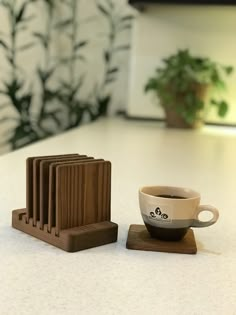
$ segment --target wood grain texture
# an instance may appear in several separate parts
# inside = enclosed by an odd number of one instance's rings
[[[53,228],[52,233],[48,233],[47,226],[45,224],[42,230],[38,225],[34,227],[33,224],[26,224],[26,209],[19,209],[17,210],[13,210],[12,215],[12,226],[17,229],[28,234],[59,248],[64,250],[68,252],[74,252],[90,248],[107,244],[112,243],[117,241],[118,225],[112,222],[105,221],[80,227],[73,228],[61,231],[60,238],[56,236]],[[33,221],[31,217],[30,221]]]
[[[95,223],[110,220],[110,206],[111,184],[111,163],[107,161],[93,161],[89,163],[86,162],[79,164],[56,166],[56,232],[58,236],[61,230]]]
[[[131,225],[129,229],[127,241],[126,246],[128,249],[148,251],[165,252],[171,253],[192,254],[197,254],[197,248],[193,231],[192,229],[189,229],[187,233],[184,238],[180,241],[171,242],[169,241],[162,241],[157,239],[151,238],[151,237],[146,228],[145,225]]]
[[[69,159],[69,158],[74,156],[78,156],[78,154],[64,154],[66,155],[47,156],[35,157],[33,160],[33,171],[32,169],[33,177],[33,225],[36,225],[38,220],[40,220],[40,162],[44,160],[47,160],[52,158],[56,158],[60,159],[61,158],[65,158]]]
[[[29,221],[29,220],[32,216],[33,218],[33,161],[34,157],[28,157],[26,161],[26,219],[28,223]]]
[[[39,201],[39,209],[40,213],[39,218],[40,224],[40,228],[43,228],[43,225],[48,223],[48,218],[49,196],[49,168],[50,164],[57,162],[65,163],[66,162],[70,161],[72,162],[87,158],[87,156],[85,155],[74,155],[76,156],[64,157],[56,157],[43,160],[42,159],[39,163],[40,174],[39,179],[40,184]]]
[[[28,158],[26,162],[26,200],[27,208],[13,211],[12,216],[12,225],[13,227],[38,238],[62,249],[72,252],[106,244],[117,241],[118,225],[110,221],[111,185],[111,163],[102,159],[95,159],[86,155],[70,154],[68,155],[59,155],[32,157]]]
[[[55,157],[55,155],[52,155],[48,156],[40,156],[28,157],[26,160],[26,219],[28,223],[29,221],[29,219],[33,217],[33,193],[34,189],[33,168],[33,161],[38,158],[43,158],[45,159]],[[57,157],[64,156],[66,155],[56,155]],[[78,154],[70,154],[70,156],[73,156]]]
[[[89,163],[93,161],[97,161],[97,160],[92,157],[88,157],[84,158],[78,158],[77,160],[73,161],[69,160],[65,162],[59,162],[51,163],[49,167],[49,181],[48,210],[48,231],[50,232],[52,228],[56,226],[56,167],[60,165],[75,164],[87,162]],[[103,161],[102,159],[98,159],[98,162],[99,161]]]

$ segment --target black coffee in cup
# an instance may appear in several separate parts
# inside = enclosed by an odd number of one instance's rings
[[[167,198],[174,199],[188,199],[186,197],[178,196],[174,195],[162,194],[160,195],[155,195],[155,197]]]

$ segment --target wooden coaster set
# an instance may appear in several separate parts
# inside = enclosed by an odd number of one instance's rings
[[[96,159],[85,155],[73,154],[61,155],[34,157],[29,157],[26,162],[26,208],[22,209],[14,210],[12,214],[12,226],[15,228],[62,249],[69,252],[73,252],[110,243],[117,241],[118,225],[110,221],[111,213],[110,205],[111,203],[111,163],[102,159]]]

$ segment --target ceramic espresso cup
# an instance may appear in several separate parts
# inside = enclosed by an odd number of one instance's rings
[[[200,194],[192,189],[178,187],[164,186],[147,186],[139,189],[139,203],[142,216],[147,229],[152,237],[169,241],[176,241],[182,239],[185,235],[190,227],[206,227],[215,223],[219,217],[219,213],[217,209],[210,205],[200,205]],[[199,214],[204,211],[211,212],[213,216],[209,221],[203,221],[199,220]]]

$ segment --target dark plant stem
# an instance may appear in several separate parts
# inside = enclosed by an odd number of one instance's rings
[[[15,17],[13,9],[11,13],[11,27],[12,25],[11,32],[11,49],[12,67],[12,80],[16,80],[16,35],[17,37],[16,30],[16,24]],[[13,6],[15,9],[16,4],[16,0],[13,0]]]
[[[116,37],[116,29],[115,24],[112,18],[109,19],[110,28],[110,32],[108,36],[109,40],[108,42],[107,55],[107,61],[105,64],[105,69],[104,73],[105,73],[103,81],[102,86],[101,92],[106,92],[104,91],[105,89],[107,80],[109,77],[109,71],[111,67],[113,60],[113,53],[115,45]]]

